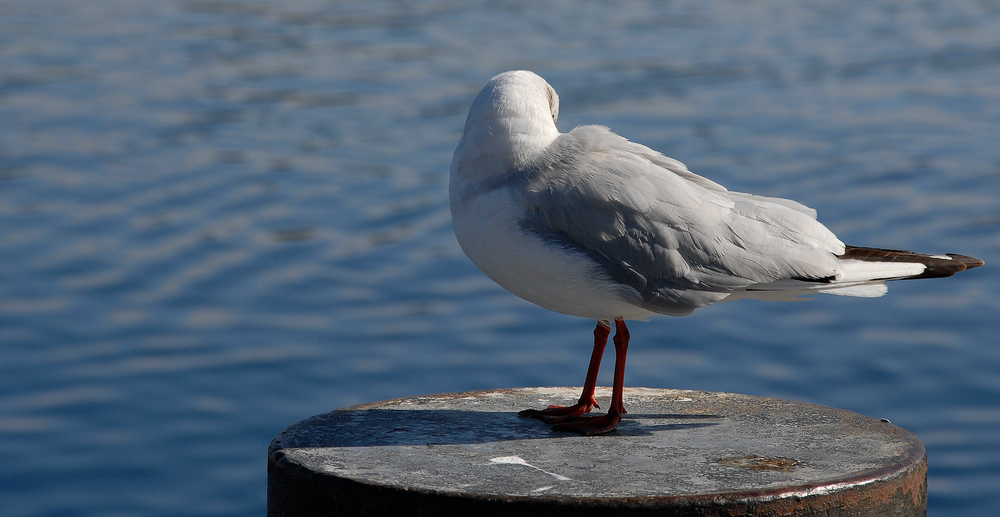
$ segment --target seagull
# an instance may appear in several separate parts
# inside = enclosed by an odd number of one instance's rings
[[[816,219],[816,211],[792,200],[735,192],[690,171],[684,164],[596,125],[582,125],[565,134],[558,130],[559,97],[552,87],[536,73],[521,70],[502,73],[489,80],[472,104],[450,168],[449,197],[455,235],[464,253],[492,280],[520,298],[559,313],[596,320],[593,350],[581,398],[575,405],[523,410],[519,415],[540,418],[557,430],[594,435],[614,431],[626,412],[622,399],[629,332],[624,320],[645,320],[656,315],[683,316],[712,303],[742,299],[790,301],[804,294],[823,293],[859,297],[877,297],[886,293],[886,280],[943,277],[985,264],[980,259],[954,254],[933,255],[846,245]],[[615,360],[612,399],[606,416],[583,416],[598,406],[594,393],[599,369],[613,321]]]

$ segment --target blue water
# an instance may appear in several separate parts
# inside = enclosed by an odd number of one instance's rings
[[[686,162],[691,169],[735,190],[793,198],[819,210],[821,219],[848,243],[974,255],[989,265],[949,279],[895,283],[886,297],[873,300],[826,297],[794,305],[745,301],[633,325],[627,384],[777,396],[836,406],[887,419],[918,434],[929,450],[929,513],[936,516],[1000,515],[1000,276],[1000,3],[995,1],[751,2],[352,2],[109,1],[55,0],[44,2],[0,2],[0,513],[9,516],[263,515],[267,443],[299,419],[351,404],[417,394],[517,386],[582,384],[593,322],[544,312],[495,286],[464,257],[452,236],[446,191],[448,168],[470,101],[489,77],[505,69],[533,68],[561,92],[561,129],[594,122]]]

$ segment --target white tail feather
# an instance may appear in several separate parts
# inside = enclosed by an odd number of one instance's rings
[[[733,301],[743,299],[752,299],[770,301],[804,301],[810,299],[800,297],[822,293],[843,296],[873,298],[885,295],[889,287],[883,282],[879,280],[846,282],[842,281],[826,282],[812,282],[796,280],[783,280],[765,284],[757,284],[733,291],[724,301]]]
[[[840,269],[832,279],[812,281],[791,279],[762,284],[757,284],[733,291],[724,301],[732,301],[740,299],[753,299],[775,301],[792,301],[801,300],[800,296],[822,293],[844,296],[872,298],[879,297],[887,293],[889,287],[885,284],[886,280],[909,278],[921,275],[927,268],[926,264],[914,262],[898,262],[868,261],[842,257],[840,261]],[[953,260],[945,255],[938,259]]]
[[[846,282],[862,282],[874,280],[884,280],[917,276],[925,271],[926,267],[923,263],[895,262],[871,262],[853,259],[841,259],[840,264],[843,271],[837,275],[835,283]]]
[[[819,292],[843,296],[874,298],[882,296],[888,292],[888,286],[883,282],[869,283],[820,289]]]

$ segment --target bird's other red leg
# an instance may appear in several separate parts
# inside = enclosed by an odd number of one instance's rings
[[[554,425],[551,429],[559,431],[574,431],[589,435],[603,434],[615,430],[622,417],[626,412],[623,402],[624,376],[627,352],[630,335],[623,319],[615,318],[616,332],[614,339],[616,358],[613,385],[612,400],[607,414],[599,417],[575,419],[571,421]]]
[[[615,368],[613,380],[613,392],[611,405],[609,412],[616,412],[620,421],[620,416],[626,413],[623,402],[624,381],[626,360],[630,338],[630,334],[623,319],[619,318],[615,320],[616,328],[616,334],[614,338],[616,357]]]
[[[565,421],[569,419],[578,417],[588,412],[593,408],[599,408],[594,394],[596,386],[599,369],[610,332],[610,324],[606,321],[598,321],[594,333],[594,346],[582,394],[577,404],[570,406],[559,406],[553,405],[543,410],[536,410],[530,409],[519,412],[519,416],[528,416],[542,419],[549,423],[556,423]]]

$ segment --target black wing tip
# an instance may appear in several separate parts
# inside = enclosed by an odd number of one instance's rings
[[[926,268],[923,273],[907,278],[933,278],[946,277],[962,271],[984,265],[984,261],[973,257],[950,253],[943,256],[918,253],[905,250],[898,250],[877,248],[846,246],[845,251],[839,258],[860,260],[870,262],[893,262],[916,263],[924,264]]]
[[[984,261],[980,259],[968,256],[956,254],[949,253],[945,255],[952,259],[964,263],[967,269],[971,269],[985,265]]]

